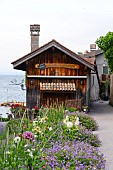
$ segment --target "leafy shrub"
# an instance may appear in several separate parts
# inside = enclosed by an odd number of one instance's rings
[[[16,135],[19,133],[21,133],[21,130],[22,132],[25,124],[27,129],[29,125],[29,130],[30,128],[31,123],[29,122],[32,122],[28,119],[14,119],[12,120],[11,120],[7,123],[6,128],[6,133],[8,130],[9,135],[15,134]]]
[[[86,142],[92,145],[92,146],[99,147],[101,145],[101,141],[99,140],[98,135],[92,133],[92,131],[90,131],[84,127],[80,126],[74,126],[71,128],[66,127],[66,125],[63,125],[62,127],[63,131],[62,134],[63,132],[62,136],[64,136],[64,140],[69,140],[73,141],[73,140],[77,141],[77,140]]]
[[[93,131],[98,129],[98,125],[96,121],[95,122],[94,118],[91,117],[91,116],[84,113],[79,113],[81,114],[74,114],[79,117],[79,119],[82,124],[82,126],[84,126],[88,129]]]
[[[97,136],[87,129],[79,124],[79,120],[78,115],[67,116],[65,121],[63,120],[64,116],[64,107],[58,107],[56,108],[41,108],[36,119],[32,120],[23,118],[15,120],[11,120],[7,123],[5,136],[6,136],[5,140],[0,140],[0,169],[26,169],[24,170],[31,169],[45,169],[47,170],[54,169],[58,170],[63,169],[67,170],[68,169],[96,169],[105,170],[105,161],[103,156],[95,146],[100,146],[100,142]]]
[[[91,116],[84,113],[77,113],[75,112],[74,114],[68,113],[69,116],[74,117],[76,116],[79,117],[79,121],[81,122],[82,126],[84,126],[88,129],[94,131],[98,129],[98,125],[96,121],[95,122],[94,118],[91,117]]]
[[[2,118],[1,116],[0,121],[2,122],[6,122],[10,120],[7,118]]]
[[[78,109],[75,107],[69,107],[68,110],[70,112],[76,112]]]

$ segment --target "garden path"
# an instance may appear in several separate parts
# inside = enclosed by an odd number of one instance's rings
[[[106,170],[113,170],[113,107],[110,106],[108,101],[103,101],[99,100],[99,101],[92,102],[91,107],[90,113],[92,117],[96,120],[99,126],[99,129],[93,133],[95,133],[98,134],[100,139],[102,142],[102,146],[100,148],[101,152],[105,154],[104,155],[106,158]]]

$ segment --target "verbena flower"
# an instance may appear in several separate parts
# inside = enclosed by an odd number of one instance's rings
[[[47,155],[47,163],[50,167],[53,170],[58,168],[59,169],[67,170],[72,169],[80,170],[91,169],[105,170],[105,162],[106,162],[104,157],[103,154],[100,153],[99,149],[92,146],[90,144],[78,141],[74,142],[67,141],[67,142],[58,141],[54,143],[51,148],[44,149]]]

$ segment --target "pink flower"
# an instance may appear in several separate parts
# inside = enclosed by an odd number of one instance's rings
[[[23,133],[23,138],[26,139],[30,139],[32,142],[34,140],[34,136],[32,132],[27,131]]]
[[[16,135],[19,137],[22,135],[20,134]]]
[[[26,125],[24,125],[23,127],[25,130],[26,126]]]

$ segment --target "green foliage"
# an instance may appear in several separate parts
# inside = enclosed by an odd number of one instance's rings
[[[78,141],[78,140],[82,142],[83,141],[90,144],[91,145],[95,147],[99,147],[101,145],[101,141],[99,140],[97,135],[92,133],[92,131],[88,131],[85,127],[81,126],[73,126],[72,128],[68,128],[65,124],[62,128],[63,129],[63,133],[62,135],[65,141],[67,140],[74,141]]]
[[[82,126],[84,126],[89,130],[90,130],[94,131],[98,129],[98,125],[96,121],[90,116],[84,113],[80,113],[78,114],[74,114],[79,117],[80,123],[81,121]]]
[[[100,36],[96,41],[96,43],[100,49],[104,52],[105,57],[107,61],[111,72],[113,72],[113,32],[109,32],[104,36]]]
[[[51,169],[53,165],[50,166],[49,161],[50,156],[48,152],[50,150],[55,146],[54,150],[56,155],[55,158],[59,163],[59,165],[64,161],[64,155],[65,157],[65,165],[71,167],[70,169],[74,167],[74,170],[76,165],[81,166],[81,163],[84,163],[84,167],[86,167],[86,163],[89,167],[90,162],[89,157],[90,152],[86,153],[87,148],[82,148],[88,144],[88,148],[91,147],[90,151],[92,150],[92,146],[96,147],[100,146],[101,143],[97,136],[87,129],[79,124],[80,117],[82,123],[83,116],[79,117],[75,115],[75,111],[72,115],[67,116],[64,114],[65,110],[62,105],[58,107],[52,108],[54,107],[48,108],[41,108],[38,115],[36,119],[29,119],[22,117],[21,119],[11,120],[7,123],[6,130],[4,137],[0,139],[0,169],[24,169],[28,170],[33,169],[47,169],[47,170]],[[77,146],[82,149],[81,153],[81,157],[79,149],[75,155],[74,161],[71,160],[71,156],[70,149],[71,143],[77,143],[81,144]],[[62,152],[58,151],[58,155],[56,152],[57,150],[55,144],[59,141],[58,147],[61,147],[61,143],[63,148],[59,148]],[[88,120],[92,125],[92,123],[89,117],[84,120],[84,124],[88,124]],[[67,142],[69,142],[69,154],[67,153]],[[76,147],[72,147],[72,151],[76,152]],[[87,155],[88,159],[84,159],[85,152]],[[95,164],[89,169],[93,169],[97,163]],[[60,166],[56,167],[56,164],[55,167],[57,169],[61,169]],[[74,164],[75,158],[79,158],[75,160],[78,162]],[[97,155],[97,150],[93,153]],[[56,163],[51,158],[52,163]],[[92,162],[93,160],[96,158],[92,158]],[[66,159],[69,157],[69,160]],[[97,156],[98,160],[99,156]]]
[[[2,122],[6,122],[10,120],[8,118],[4,118],[0,117],[0,121]]]
[[[71,112],[75,112],[79,109],[72,107],[71,107],[67,109]]]

